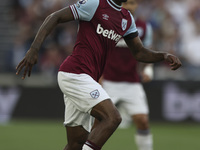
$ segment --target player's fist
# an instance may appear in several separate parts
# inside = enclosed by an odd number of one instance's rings
[[[182,64],[178,57],[175,56],[171,54],[167,53],[165,53],[164,56],[165,62],[166,60],[167,64],[168,62],[171,68],[171,70],[175,70],[179,68],[181,65],[182,67]]]

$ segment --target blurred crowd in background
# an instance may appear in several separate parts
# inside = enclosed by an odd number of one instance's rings
[[[156,63],[154,66],[155,74],[155,79],[166,79],[189,80],[200,80],[200,0],[141,0],[139,6],[135,13],[135,16],[139,17],[151,23],[154,32],[153,49],[158,50],[167,51],[179,56],[184,66],[178,71],[171,71],[168,65],[164,63]],[[74,3],[76,1],[70,0],[12,0],[11,8],[9,13],[12,15],[16,33],[15,34],[13,39],[10,43],[9,48],[5,50],[6,52],[4,61],[6,61],[5,65],[1,68],[1,72],[15,72],[15,68],[16,66],[24,56],[35,36],[40,26],[46,17],[47,16],[54,11]],[[51,76],[56,76],[59,67],[62,61],[72,52],[76,37],[78,22],[74,21],[65,24],[59,25],[47,39],[40,50],[39,55],[40,57],[38,63],[32,73],[42,73]]]

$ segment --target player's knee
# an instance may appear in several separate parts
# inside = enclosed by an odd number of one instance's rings
[[[135,115],[134,117],[134,121],[138,128],[144,130],[148,129],[149,128],[149,124],[148,117],[145,115]]]
[[[141,118],[143,119],[138,120],[140,121],[140,128],[144,129],[148,129],[149,128],[149,124],[147,119]]]
[[[121,115],[118,113],[117,113],[114,118],[114,122],[113,120],[114,124],[116,124],[118,126],[121,122],[122,120]]]
[[[118,111],[116,112],[111,116],[110,116],[109,120],[111,125],[112,126],[117,128],[121,122],[122,120],[120,113]]]

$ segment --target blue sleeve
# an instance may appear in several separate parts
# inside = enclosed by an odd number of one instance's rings
[[[136,33],[138,31],[136,27],[135,21],[131,13],[129,12],[131,17],[132,23],[129,29],[128,30],[123,36],[124,37],[132,33]]]
[[[79,0],[76,4],[72,5],[70,5],[70,8],[74,17],[75,20],[77,20],[90,21],[94,15],[99,5],[99,0]]]
[[[151,24],[147,23],[146,28],[146,32],[145,37],[143,41],[144,46],[150,48],[152,46],[153,40],[153,32]]]

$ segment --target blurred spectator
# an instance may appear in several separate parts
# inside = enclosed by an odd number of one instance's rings
[[[74,44],[75,44],[77,32],[78,27],[78,23],[74,22],[70,22],[66,24],[61,28],[58,28],[57,32],[55,33],[56,35],[57,40],[56,38],[56,40],[61,49],[65,52],[66,55],[70,55],[72,53]]]
[[[190,78],[188,79],[196,80],[200,80],[200,38],[200,1],[193,1],[195,0],[191,1],[190,5],[188,5],[189,9],[186,21],[184,23],[182,31],[182,57],[184,58],[185,74]],[[186,35],[188,36],[183,36]]]
[[[63,55],[60,50],[59,50],[57,45],[52,43],[47,46],[45,51],[41,58],[40,65],[39,65],[42,72],[43,73],[47,74],[45,75],[56,76],[60,65],[64,59]]]
[[[7,65],[8,63],[7,69],[10,71],[16,70],[15,69],[19,62],[24,56],[24,55],[26,52],[28,48],[29,46],[30,48],[30,43],[33,39],[31,35],[32,35],[32,28],[29,26],[23,26],[23,28],[19,28],[19,35],[16,36],[12,44],[11,43],[11,47],[10,52],[9,50],[6,57]]]

